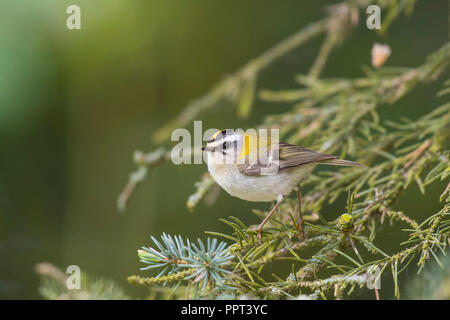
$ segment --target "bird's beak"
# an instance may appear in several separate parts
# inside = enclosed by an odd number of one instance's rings
[[[200,150],[205,151],[212,151],[212,149],[207,147],[208,146],[205,146],[200,148],[202,149]]]

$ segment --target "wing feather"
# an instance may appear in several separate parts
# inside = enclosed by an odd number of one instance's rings
[[[279,157],[280,161],[279,168],[281,170],[312,163],[325,161],[326,160],[336,159],[337,157],[332,155],[320,153],[303,147],[283,142],[280,142],[279,147]]]
[[[243,174],[251,176],[257,176],[270,174],[275,168],[275,172],[286,170],[290,168],[312,163],[323,162],[321,161],[336,159],[336,156],[320,153],[298,146],[283,142],[280,142],[278,146],[279,156],[273,156],[274,160],[267,163],[259,163],[258,161],[248,162],[248,158],[247,156],[244,163],[236,165],[239,171]]]

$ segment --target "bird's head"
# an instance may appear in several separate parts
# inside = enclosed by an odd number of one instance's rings
[[[216,132],[207,142],[206,146],[201,149],[207,153],[208,157],[208,162],[212,161],[213,163],[231,164],[236,163],[237,158],[241,151],[243,142],[243,135],[240,131],[231,129],[226,129]]]
[[[273,147],[272,142],[275,141],[266,135],[261,135],[254,131],[247,130],[245,133],[243,130],[225,129],[217,132],[207,142],[206,146],[201,149],[208,153],[208,162],[211,161],[218,164],[233,164],[249,162],[259,162],[260,158],[263,153],[265,158]]]

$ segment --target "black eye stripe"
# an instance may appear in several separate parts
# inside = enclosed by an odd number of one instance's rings
[[[222,130],[218,133],[217,133],[215,137],[207,141],[208,142],[220,141],[221,140],[227,137],[230,134],[227,134],[227,130],[229,129],[226,129]]]
[[[231,138],[233,134],[226,130],[222,130],[213,138],[207,141],[207,145],[213,153],[215,151],[219,151],[223,154],[226,155],[227,151],[231,149],[235,150],[236,152],[238,148],[238,144],[237,137]]]

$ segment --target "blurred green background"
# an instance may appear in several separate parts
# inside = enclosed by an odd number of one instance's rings
[[[222,192],[213,208],[200,205],[194,213],[188,212],[185,205],[188,196],[194,192],[194,184],[206,169],[205,165],[177,166],[168,163],[158,167],[136,191],[127,212],[121,215],[116,209],[116,199],[134,166],[131,153],[137,149],[148,151],[155,147],[151,142],[150,135],[177,114],[187,102],[207,92],[213,84],[249,60],[306,25],[323,17],[325,7],[337,1],[279,1],[225,1],[71,0],[0,0],[0,298],[38,298],[39,279],[34,270],[34,263],[48,261],[64,268],[75,263],[84,271],[114,279],[123,287],[137,296],[146,289],[131,288],[125,280],[128,275],[137,273],[140,266],[135,249],[150,244],[149,236],[165,232],[192,237],[205,237],[204,230],[229,232],[217,218],[236,215],[249,224],[258,222],[250,208],[267,209],[267,204],[254,204],[234,199]],[[344,77],[362,75],[361,66],[370,64],[370,50],[374,42],[389,43],[393,53],[386,65],[413,66],[421,64],[425,56],[448,41],[448,0],[418,1],[412,16],[396,20],[387,35],[382,37],[365,28],[365,15],[343,45],[333,52],[323,76]],[[294,88],[293,75],[308,71],[322,40],[318,40],[296,50],[261,73],[258,83],[259,88]],[[249,120],[237,120],[233,106],[226,104],[202,116],[203,128],[249,127],[260,122],[264,115],[286,111],[289,106],[270,104],[257,101]],[[419,88],[395,105],[381,111],[383,118],[398,119],[401,115],[416,119],[441,103],[434,95],[441,81]],[[405,211],[433,213],[439,209],[437,198],[441,189],[437,185],[424,198],[414,189],[403,197],[398,206]],[[68,30],[66,9],[71,3],[81,6],[82,30]],[[344,201],[323,213],[330,219],[334,219],[345,206]]]

